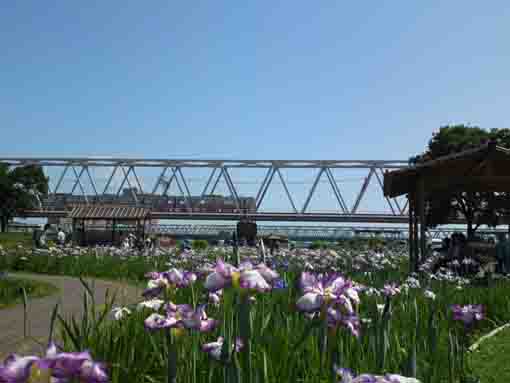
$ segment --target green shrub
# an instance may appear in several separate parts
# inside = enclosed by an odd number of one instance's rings
[[[28,297],[42,297],[53,294],[58,289],[53,285],[46,282],[23,279],[8,277],[0,280],[0,307],[22,302],[23,293],[21,292],[23,287]]]
[[[385,245],[385,241],[383,238],[375,237],[376,238],[371,238],[368,240],[368,244],[370,248],[372,248],[381,247]]]
[[[16,232],[7,232],[5,233],[0,233],[0,246],[4,247],[4,249],[15,248],[17,244],[21,244],[27,247],[32,247],[32,233]]]
[[[208,246],[208,242],[205,240],[193,240],[192,243],[192,249],[197,250],[205,250]]]
[[[319,249],[324,249],[328,248],[328,243],[324,241],[316,240],[318,241],[313,241],[311,245],[310,244],[310,249],[318,250]]]

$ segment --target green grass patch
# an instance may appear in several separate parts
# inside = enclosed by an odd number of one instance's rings
[[[0,279],[0,309],[9,306],[23,302],[23,297],[22,288],[24,288],[28,298],[38,298],[50,295],[58,291],[57,287],[49,283],[45,282],[11,277]]]
[[[508,364],[508,356],[510,353],[510,327],[498,333],[493,337],[480,344],[479,349],[471,355],[471,365],[475,374],[479,376],[481,383],[489,383],[510,382],[510,364]]]
[[[0,246],[4,247],[4,249],[14,248],[17,244],[21,243],[24,246],[30,248],[32,247],[32,233],[16,232],[7,232],[5,233],[0,233]]]

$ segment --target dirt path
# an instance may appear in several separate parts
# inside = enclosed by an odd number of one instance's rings
[[[48,282],[60,289],[56,294],[48,297],[29,299],[28,306],[28,334],[29,339],[24,339],[24,315],[23,304],[0,310],[0,360],[12,352],[16,352],[24,354],[33,353],[41,353],[43,349],[36,342],[46,343],[48,338],[52,311],[56,303],[59,302],[59,313],[65,317],[72,315],[81,315],[84,289],[79,279],[71,277],[21,273],[8,273],[17,277]],[[141,289],[130,285],[114,282],[85,278],[86,282],[92,285],[97,306],[104,303],[105,294],[107,290],[117,293],[117,305],[123,305],[136,302],[140,300]]]

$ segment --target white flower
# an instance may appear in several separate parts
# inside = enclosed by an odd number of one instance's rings
[[[431,291],[429,290],[425,290],[424,293],[425,298],[432,299],[430,300],[435,300],[436,298],[436,294],[435,294]]]
[[[125,308],[116,307],[112,309],[112,312],[116,321],[120,320],[125,316],[131,314],[131,312],[128,308],[124,307]]]
[[[156,311],[160,309],[160,308],[164,303],[164,301],[160,299],[153,299],[151,300],[143,301],[138,304],[137,307],[139,310],[145,308],[143,307],[149,308]]]
[[[318,309],[322,306],[323,301],[322,297],[318,294],[311,292],[309,292],[300,297],[296,303],[297,307],[301,310],[306,312],[310,312],[314,311]]]
[[[372,319],[368,318],[361,318],[360,320],[363,324],[367,324],[367,325],[372,323]]]
[[[379,296],[380,294],[380,292],[376,289],[372,287],[370,287],[365,290],[364,291],[365,295],[369,296],[376,295],[374,296]]]
[[[158,278],[149,280],[147,284],[147,289],[154,289],[160,287],[168,287],[169,285],[168,280],[165,278],[160,277]]]
[[[214,293],[209,293],[208,298],[210,303],[211,303],[216,306],[219,306],[221,300],[222,290],[219,290]]]
[[[419,280],[413,277],[409,277],[406,282],[407,282],[407,285],[411,288],[420,288],[420,284]]]
[[[241,272],[241,288],[255,289],[261,291],[267,291],[271,289],[271,287],[259,272],[255,270],[246,270]]]
[[[307,270],[314,270],[314,268],[312,264],[308,262],[306,262],[304,266],[304,269]]]

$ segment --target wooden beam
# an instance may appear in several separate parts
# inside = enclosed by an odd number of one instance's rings
[[[510,150],[497,146],[493,143],[489,143],[474,149],[470,149],[465,151],[442,157],[420,164],[403,169],[385,173],[385,183],[384,192],[385,196],[392,198],[408,193],[418,174],[434,178],[443,176],[447,176],[463,178],[462,182],[466,181],[465,174],[472,174],[482,170],[486,176],[492,176],[499,172],[503,177],[510,178],[510,173],[507,172],[508,166],[505,164],[510,164]],[[472,186],[477,189],[471,191],[509,191],[510,186],[499,185],[494,185],[488,187],[492,188],[497,188],[488,190],[485,188],[480,189],[479,183],[484,184],[486,180],[481,180]]]
[[[408,195],[409,201],[408,211],[409,221],[409,236],[408,240],[409,252],[409,261],[410,273],[414,272],[414,266],[413,261],[414,263],[413,241],[413,232],[414,234],[413,225],[413,216],[414,204],[412,200],[410,195]]]
[[[418,201],[419,211],[418,218],[419,216],[420,233],[420,256],[419,260],[423,261],[425,258],[426,245],[425,232],[426,225],[425,208],[425,181],[423,177],[419,177],[417,188],[418,190]]]
[[[414,268],[414,272],[418,272],[419,260],[419,255],[420,257],[419,250],[419,238],[418,229],[419,229],[418,225],[419,221],[418,218],[418,214],[415,213],[414,218],[414,251],[415,257]]]
[[[490,164],[492,163],[491,159],[488,157],[481,161],[476,165],[472,168],[469,171],[467,175],[470,177],[475,176],[481,171],[485,172],[486,177],[487,176],[493,176],[493,173],[489,170],[491,170],[491,168]]]
[[[461,191],[472,192],[510,192],[510,172],[508,176],[479,176],[457,177],[426,177],[425,180],[426,185],[425,190],[426,193],[448,192],[457,192]]]

